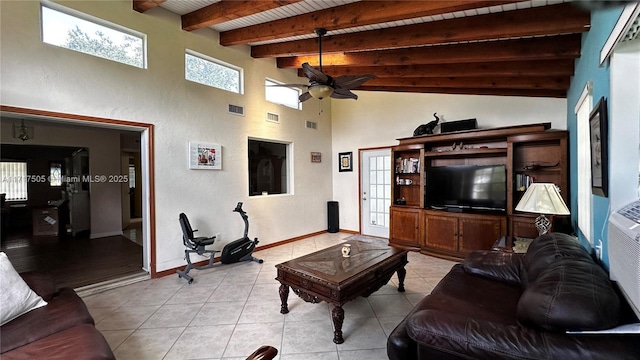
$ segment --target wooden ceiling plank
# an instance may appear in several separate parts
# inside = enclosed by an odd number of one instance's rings
[[[426,93],[455,94],[478,95],[516,96],[519,97],[538,97],[561,98],[566,98],[566,91],[562,90],[547,90],[515,89],[490,89],[458,88],[438,88],[416,87],[383,87],[363,85],[355,91],[372,91],[395,92]]]
[[[574,72],[574,59],[569,59],[556,60],[513,61],[503,62],[474,63],[446,64],[407,65],[391,66],[323,66],[323,71],[334,77],[345,75],[373,74],[380,78],[391,77],[395,78],[416,77],[453,77],[506,76],[571,76]],[[298,76],[304,77],[302,69],[298,69]]]
[[[224,46],[241,45],[301,35],[313,34],[315,28],[324,28],[330,31],[347,28],[428,16],[492,6],[519,2],[521,0],[506,0],[500,1],[490,0],[478,0],[418,1],[401,1],[365,1],[352,3],[287,18],[228,31],[220,33],[220,44]]]
[[[302,1],[303,0],[246,0],[242,1],[236,0],[222,0],[182,16],[182,28],[187,31],[191,31],[247,16],[279,7]]]
[[[590,23],[590,14],[569,3],[562,4],[452,19],[340,35],[328,36],[323,39],[323,52],[327,53],[410,47],[474,41],[575,33],[587,31]],[[309,55],[318,52],[318,39],[301,40],[254,46],[251,50],[252,57],[256,58]]]
[[[570,82],[570,77],[527,77],[523,76],[513,77],[497,77],[453,77],[431,78],[378,78],[367,81],[367,86],[394,86],[417,87],[461,88],[492,88],[515,89],[534,89],[557,90],[568,90]]]
[[[542,60],[563,59],[573,59],[580,56],[581,34],[571,34],[548,37],[471,43],[463,44],[432,46],[417,48],[357,52],[344,54],[331,54],[323,55],[323,65],[330,66],[372,66],[465,63],[504,61]],[[298,68],[305,62],[309,62],[313,66],[318,66],[318,56],[302,56],[298,57],[283,57],[277,59],[278,68]]]
[[[143,13],[149,10],[158,6],[166,1],[167,0],[133,0],[133,9],[138,12]]]

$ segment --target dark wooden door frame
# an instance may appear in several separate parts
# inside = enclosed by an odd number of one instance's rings
[[[148,150],[149,172],[148,184],[149,194],[149,253],[150,257],[149,262],[149,270],[151,278],[159,277],[156,271],[156,239],[155,212],[154,149],[154,124],[89,116],[56,112],[34,109],[17,107],[4,105],[0,105],[0,112],[7,113],[35,116],[62,120],[68,123],[89,126],[97,124],[105,124],[113,127],[122,126],[137,128],[142,131],[147,130],[149,138],[147,152]]]

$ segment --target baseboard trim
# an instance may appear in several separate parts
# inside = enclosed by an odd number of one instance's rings
[[[261,246],[257,246],[255,251],[265,250],[274,247],[298,241],[304,239],[323,234],[328,233],[328,230],[323,230],[288,239],[283,240],[278,242],[268,244]],[[177,270],[184,270],[186,267],[186,265],[182,266],[157,272],[151,277],[158,278],[171,275],[175,275]],[[208,264],[208,260],[203,260],[193,264],[196,266],[203,266]],[[340,232],[352,234],[358,234],[359,232],[348,230],[340,230]],[[214,263],[218,263],[221,259],[218,257],[214,258]]]

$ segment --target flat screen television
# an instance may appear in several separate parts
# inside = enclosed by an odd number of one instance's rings
[[[506,165],[457,165],[455,166],[442,166],[426,168],[425,206],[429,208],[442,209],[453,211],[459,211],[467,209],[474,210],[506,211]]]

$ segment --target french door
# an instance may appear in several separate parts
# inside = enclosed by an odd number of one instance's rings
[[[391,201],[391,151],[389,147],[388,149],[364,150],[360,150],[361,188],[360,204],[361,214],[361,234],[388,238],[389,234],[389,212]]]

